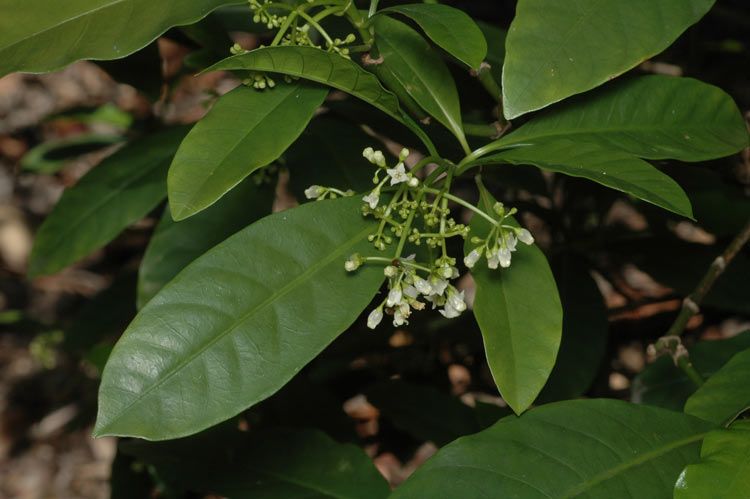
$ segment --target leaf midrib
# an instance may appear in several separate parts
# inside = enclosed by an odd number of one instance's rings
[[[695,435],[674,441],[669,444],[653,450],[640,454],[631,460],[625,461],[620,464],[602,472],[568,490],[564,494],[560,496],[560,499],[569,499],[580,495],[588,491],[597,485],[615,477],[630,469],[658,458],[674,450],[691,444],[701,440],[706,436],[708,432],[703,432]]]
[[[117,418],[128,412],[131,408],[165,383],[215,344],[233,332],[254,315],[275,301],[281,298],[293,290],[310,276],[325,268],[349,249],[366,237],[372,229],[368,226],[341,245],[327,256],[320,260],[276,291],[243,315],[224,330],[211,338],[206,344],[200,347],[192,354],[185,358],[183,362],[177,364],[148,388],[137,395],[134,399],[118,412],[117,416],[113,418],[102,428],[96,432],[97,436],[105,436],[104,429],[111,426]],[[147,306],[142,313],[148,310]]]

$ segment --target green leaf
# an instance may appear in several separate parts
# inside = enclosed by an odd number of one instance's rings
[[[54,273],[85,256],[114,239],[124,229],[147,214],[159,204],[165,196],[167,168],[187,130],[181,127],[168,129],[131,142],[104,160],[70,189],[66,190],[58,204],[37,232],[30,260],[28,273],[33,276]]]
[[[203,438],[182,440],[157,444],[135,441],[123,445],[125,451],[156,467],[157,472],[194,491],[217,493],[223,496],[260,499],[295,498],[380,499],[389,496],[389,486],[364,452],[354,445],[338,443],[319,431],[275,429],[249,436],[236,432],[217,442]]]
[[[278,46],[261,48],[227,58],[210,67],[205,71],[230,70],[245,70],[274,72],[306,79],[327,85],[350,94],[372,105],[395,118],[401,121],[401,114],[397,98],[383,87],[375,76],[365,70],[349,59],[317,48],[293,46]]]
[[[191,262],[214,246],[261,217],[270,213],[273,200],[273,191],[270,185],[258,186],[254,178],[248,178],[212,206],[190,218],[180,222],[174,222],[168,210],[165,210],[144,254],[139,271],[137,297],[138,309],[142,308],[159,290]]]
[[[716,158],[733,154],[748,145],[748,135],[742,116],[732,98],[720,89],[693,79],[653,75],[627,79],[557,107],[535,118],[514,132],[500,139],[497,145],[535,144],[544,139],[569,139],[578,142],[591,142],[610,148],[618,149],[646,159],[677,159],[690,162]]]
[[[425,3],[423,4],[411,4],[395,6],[381,10],[377,13],[396,13],[407,17],[416,22],[429,38],[436,44],[472,69],[477,69],[483,61],[487,53],[487,43],[481,31],[471,17],[462,11],[446,5]]]
[[[377,384],[365,390],[367,400],[380,410],[381,414],[398,428],[421,440],[434,442],[437,446],[443,446],[461,436],[477,432],[480,428],[473,410],[459,400],[432,387],[416,385],[398,380]]]
[[[458,93],[453,78],[441,58],[421,35],[404,23],[384,16],[374,18],[375,40],[380,56],[383,60],[379,67],[389,72],[407,93],[421,107],[454,134],[462,145],[466,143],[463,131]]]
[[[661,357],[637,376],[633,384],[632,395],[633,402],[648,404],[678,411],[682,411],[684,405],[689,396],[696,391],[695,384],[689,380],[682,370],[675,366],[672,360],[666,357]],[[691,362],[702,376],[707,377],[719,370],[732,356],[741,351],[750,348],[750,330],[725,340],[702,341],[689,348]]]
[[[173,0],[146,3],[135,0],[68,0],[51,4],[38,1],[0,0],[0,12],[5,13],[0,20],[0,76],[16,71],[41,72],[56,70],[78,59],[115,59],[124,57],[144,47],[171,27],[195,22],[220,6],[239,2],[235,0],[193,0],[189,1]]]
[[[554,366],[561,338],[563,314],[554,278],[544,255],[536,245],[529,246],[519,243],[510,268],[493,270],[488,269],[484,260],[477,264],[471,271],[476,287],[473,311],[482,333],[487,360],[493,377],[503,398],[518,415],[528,408],[540,393]],[[475,216],[470,223],[471,234],[482,237],[490,232],[490,224],[483,217]],[[481,205],[486,212],[491,213],[494,200],[483,190]],[[467,239],[464,250],[467,254],[473,249],[474,245]]]
[[[125,140],[124,136],[116,135],[106,135],[91,133],[86,133],[70,137],[44,142],[28,151],[20,161],[20,166],[25,170],[45,174],[53,174],[65,167],[71,160],[79,156],[102,149]]]
[[[504,114],[509,120],[600,85],[632,68],[668,47],[685,29],[699,20],[713,6],[714,0],[634,0],[627,2],[603,2],[599,0],[578,0],[574,2],[550,2],[546,0],[519,0],[516,15],[509,29],[506,45],[507,54],[503,71]]]
[[[460,439],[442,449],[396,490],[392,498],[510,497],[528,499],[570,498],[577,497],[617,499],[670,497],[675,480],[684,466],[697,461],[699,443],[711,426],[706,422],[678,413],[612,400],[567,401],[541,406],[517,418],[506,418],[480,433]]]
[[[507,163],[521,165],[533,165],[546,170],[589,179],[605,186],[628,194],[688,218],[692,218],[692,209],[689,200],[679,184],[650,164],[627,153],[606,148],[594,143],[576,142],[566,139],[544,139],[531,145],[515,148],[479,160],[474,164],[490,164]]]
[[[590,387],[602,363],[606,348],[608,328],[607,310],[598,287],[591,276],[589,269],[582,260],[567,256],[552,266],[558,287],[564,313],[562,339],[554,368],[536,403],[543,403],[580,397]]]
[[[718,371],[709,378],[687,401],[685,405],[685,413],[719,424],[723,424],[731,420],[750,407],[750,384],[746,381],[750,379],[750,348],[735,355]]]
[[[189,217],[213,204],[252,172],[277,160],[303,131],[326,96],[328,90],[299,82],[288,84],[279,81],[275,88],[262,91],[242,86],[221,97],[205,117],[196,124],[180,146],[169,169],[168,182],[169,199],[172,216],[178,221]]]
[[[360,193],[373,188],[372,180],[373,172],[370,164],[362,156],[362,151],[367,147],[379,143],[377,139],[365,133],[360,126],[325,115],[315,119],[308,128],[290,148],[285,155],[286,163],[290,171],[290,188],[300,202],[305,200],[304,190],[312,184],[338,188],[345,191],[350,189]]]
[[[384,279],[381,268],[361,268],[354,276],[345,272],[343,264],[348,255],[369,249],[367,238],[374,225],[361,216],[359,196],[311,203],[266,217],[218,245],[189,265],[144,307],[117,344],[103,374],[99,395],[99,407],[95,435],[126,435],[158,440],[189,435],[230,417],[273,394],[354,321],[371,299]]]
[[[687,466],[678,479],[674,491],[674,499],[730,499],[750,497],[750,421],[738,421],[728,429],[721,429],[710,432],[704,439],[701,449],[701,459],[699,463]]]

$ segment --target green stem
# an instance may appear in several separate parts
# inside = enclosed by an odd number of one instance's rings
[[[493,218],[486,213],[475,206],[465,201],[464,200],[449,193],[442,193],[443,197],[456,203],[472,211],[481,216],[490,222],[494,225],[498,225],[498,221]],[[441,194],[442,191],[435,189],[423,187],[424,192],[435,194]]]
[[[374,16],[377,10],[378,6],[379,0],[371,0],[369,9],[368,14],[368,18],[370,18]]]
[[[678,359],[677,364],[678,366],[694,384],[698,387],[702,386],[704,382],[704,378],[702,376],[695,368],[687,357],[683,356]]]
[[[303,11],[300,10],[298,13],[299,16],[306,20],[309,24],[315,28],[326,41],[329,47],[333,47],[333,41],[325,30],[310,16]]]
[[[500,131],[494,124],[480,124],[466,123],[466,121],[463,125],[464,130],[467,135],[477,137],[496,138]]]
[[[408,237],[410,233],[411,225],[413,221],[415,214],[418,210],[415,209],[410,211],[408,217],[403,226],[403,230],[398,246],[396,250],[395,258],[400,258],[403,248]],[[420,191],[415,200],[418,205],[421,200],[424,191]]]
[[[271,46],[276,46],[282,39],[288,29],[297,16],[297,11],[295,10],[288,15],[285,21],[279,29],[272,42],[271,41]]]
[[[350,0],[345,12],[350,21],[357,30],[364,44],[372,44],[373,36],[367,28],[367,21],[362,17],[353,0]]]

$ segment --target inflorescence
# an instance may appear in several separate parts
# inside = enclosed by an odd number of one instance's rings
[[[459,277],[456,259],[448,254],[446,240],[453,237],[468,238],[470,228],[455,221],[448,206],[449,201],[469,209],[489,222],[491,227],[486,237],[472,236],[469,242],[475,246],[463,259],[465,266],[472,269],[483,256],[489,269],[508,268],[519,241],[530,246],[535,241],[529,231],[511,224],[508,219],[517,212],[514,208],[508,209],[501,203],[495,203],[491,214],[449,193],[452,177],[452,169],[436,181],[438,189],[419,180],[417,173],[431,161],[427,158],[408,171],[405,162],[410,152],[406,149],[401,150],[396,165],[389,167],[382,151],[367,147],[362,154],[377,169],[373,178],[375,187],[363,197],[362,211],[364,216],[370,216],[379,221],[378,228],[367,237],[377,252],[384,252],[395,244],[395,253],[392,258],[376,255],[366,256],[356,253],[349,256],[344,264],[346,271],[353,272],[366,263],[383,265],[388,285],[387,297],[369,314],[367,325],[374,330],[387,313],[393,316],[393,325],[400,326],[407,323],[413,310],[423,310],[428,303],[446,318],[458,317],[467,307],[463,292],[450,283]],[[351,191],[343,192],[333,188],[314,185],[304,191],[309,200],[352,195]],[[404,257],[407,242],[416,253]]]

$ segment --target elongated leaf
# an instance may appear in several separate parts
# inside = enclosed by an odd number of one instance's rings
[[[512,149],[481,159],[478,164],[506,163],[524,165],[533,165],[549,171],[553,171],[576,177],[582,177],[628,194],[688,218],[692,218],[692,209],[689,200],[679,184],[650,164],[627,153],[608,149],[593,143],[577,143],[567,139],[545,139],[531,145]]]
[[[273,200],[273,192],[269,185],[258,186],[253,178],[247,179],[212,206],[189,219],[179,222],[174,222],[168,210],[165,211],[148,245],[139,269],[137,299],[138,308],[142,308],[160,289],[190,263],[211,248],[251,223],[270,213]]]
[[[473,69],[478,68],[483,61],[487,53],[487,43],[481,31],[471,17],[462,11],[446,5],[422,3],[424,4],[410,4],[391,7],[379,11],[379,13],[398,13],[415,21],[430,39],[443,49]]]
[[[710,377],[687,401],[685,405],[685,413],[719,424],[726,423],[750,407],[750,379],[750,348],[735,355],[717,372]]]
[[[382,68],[390,72],[395,79],[414,101],[428,113],[452,132],[462,144],[465,143],[458,94],[453,78],[441,58],[419,34],[407,25],[399,21],[383,16],[374,18],[377,48],[382,59]]]
[[[493,270],[487,268],[484,259],[470,271],[476,283],[476,290],[473,311],[482,333],[488,363],[494,379],[503,398],[518,415],[528,408],[536,398],[545,384],[554,366],[561,339],[562,327],[562,310],[554,278],[544,255],[538,247],[519,243],[510,268]],[[489,222],[476,215],[471,222],[471,234],[483,237],[490,232]],[[494,201],[483,191],[482,202],[485,211],[491,213]],[[464,247],[467,254],[474,246],[468,238]]]
[[[433,442],[439,446],[445,445],[461,436],[477,432],[480,428],[473,410],[459,400],[432,387],[410,384],[400,380],[375,385],[367,389],[365,393],[369,402],[379,409],[382,415],[400,429],[420,439]]]
[[[305,200],[304,190],[312,184],[338,188],[345,191],[351,189],[358,193],[372,188],[373,171],[370,164],[362,161],[362,153],[365,148],[374,146],[378,143],[377,139],[368,135],[358,126],[346,121],[328,116],[322,116],[315,119],[308,128],[290,148],[285,155],[290,172],[290,187],[300,202]]]
[[[168,166],[180,142],[187,132],[186,128],[173,128],[156,133],[130,143],[103,161],[74,186],[66,191],[53,211],[37,232],[28,270],[30,275],[50,274],[58,271],[111,241],[125,228],[145,215],[159,204],[166,194],[166,179]]]
[[[620,149],[640,157],[650,159],[663,159],[672,158],[684,161],[699,161],[726,156],[736,152],[748,144],[748,134],[741,114],[730,96],[720,89],[693,79],[651,75],[624,80],[555,108],[524,125],[515,132],[500,139],[497,144],[507,145],[537,143],[543,140],[563,138],[581,142],[593,142],[609,148]]]
[[[71,160],[79,156],[102,149],[125,140],[124,136],[93,134],[86,133],[77,136],[48,141],[41,144],[28,151],[21,160],[20,165],[25,170],[46,174],[52,174],[62,169]]]
[[[368,249],[367,235],[373,230],[372,223],[362,218],[359,197],[312,203],[262,219],[223,242],[189,265],[144,307],[117,344],[104,371],[99,394],[99,410],[95,431],[96,435],[128,435],[151,439],[167,439],[191,434],[226,419],[274,393],[357,318],[383,281],[382,269],[364,267],[354,275],[346,273],[342,264],[349,254]]]
[[[554,262],[553,269],[558,286],[563,310],[563,329],[561,342],[555,365],[545,386],[536,403],[542,403],[579,397],[590,387],[602,363],[606,348],[608,328],[607,311],[600,292],[587,267],[582,261],[569,256]]]
[[[189,217],[211,205],[251,173],[277,159],[294,141],[305,128],[328,93],[325,89],[299,82],[290,84],[279,82],[275,88],[262,91],[240,86],[220,98],[208,114],[191,131],[181,145],[169,169],[168,186],[170,207],[173,218],[178,221]]]
[[[503,71],[504,114],[511,119],[595,87],[621,74],[668,47],[685,29],[699,20],[713,6],[714,0],[634,0],[627,2],[603,2],[599,0],[578,0],[574,2],[549,2],[545,0],[519,0],[516,15],[510,27],[506,44],[507,54]]]
[[[649,366],[637,376],[633,384],[632,395],[633,402],[654,405],[673,410],[682,411],[686,401],[696,390],[695,384],[689,380],[682,370],[675,366],[670,358],[662,357]],[[702,341],[689,348],[691,362],[698,371],[705,377],[711,376],[723,366],[733,355],[750,347],[750,332],[745,332],[731,338],[724,340]]]
[[[389,496],[389,487],[366,454],[354,445],[337,443],[320,431],[275,429],[264,430],[262,434],[249,436],[236,432],[218,441],[223,445],[214,445],[202,438],[195,442],[191,439],[156,444],[134,441],[123,446],[125,451],[156,467],[159,474],[186,488],[201,492],[209,492],[237,498],[272,499],[280,498],[299,499],[310,497],[348,499],[379,499]]]
[[[206,71],[227,70],[247,70],[275,72],[318,82],[346,92],[367,102],[395,118],[401,120],[398,101],[395,96],[386,90],[375,77],[352,61],[341,56],[314,47],[279,46],[261,48],[224,59],[211,67]]]
[[[729,428],[712,431],[704,439],[701,449],[701,459],[699,463],[687,466],[680,476],[675,486],[674,499],[730,499],[746,497],[750,497],[750,421],[738,421]]]
[[[395,491],[393,498],[513,497],[526,499],[585,498],[629,499],[634,497],[653,498],[670,497],[674,483],[683,467],[698,460],[699,442],[711,427],[709,423],[682,414],[655,408],[602,399],[567,401],[538,407],[518,418],[506,418],[478,434],[462,438],[442,449]]]
[[[168,0],[156,2],[145,2],[138,0],[68,0],[51,4],[41,0],[18,1],[14,0],[0,0],[0,11],[4,14],[0,20],[0,76],[16,71],[41,72],[56,70],[78,59],[115,59],[124,57],[147,45],[170,27],[194,22],[220,6],[239,2],[235,0]]]

